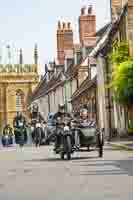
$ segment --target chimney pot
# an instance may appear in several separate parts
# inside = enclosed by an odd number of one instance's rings
[[[71,27],[71,24],[72,23],[68,22],[68,29],[72,28]]]
[[[58,29],[61,29],[61,24],[59,20],[58,23]]]
[[[81,9],[81,15],[84,15],[85,13],[85,9],[87,8],[84,7],[82,8]]]
[[[88,14],[92,14],[92,5],[90,5],[88,9]]]
[[[65,29],[66,25],[64,21],[63,24],[63,29]]]

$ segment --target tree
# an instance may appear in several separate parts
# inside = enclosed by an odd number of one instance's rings
[[[116,66],[115,64],[114,70],[112,76],[112,86],[114,89],[116,96],[114,98],[118,103],[122,105],[128,109],[132,108],[133,104],[133,61],[131,60],[130,60],[123,62]]]
[[[111,56],[111,60],[113,64],[113,68],[112,79],[110,86],[114,89],[114,95],[115,93],[114,99],[117,103],[123,106],[127,112],[128,114],[129,112],[129,110],[133,108],[133,58],[131,57],[129,57],[128,47],[127,43],[121,43],[121,45],[120,43],[114,52],[113,52]]]
[[[129,58],[129,50],[128,43],[123,42],[118,44],[116,45],[118,46],[114,46],[113,49],[114,49],[111,55],[110,54],[110,59],[112,63],[118,65],[123,62],[128,60]]]

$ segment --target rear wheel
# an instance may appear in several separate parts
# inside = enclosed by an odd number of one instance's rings
[[[99,157],[103,157],[103,145],[102,145],[100,146],[99,147]]]
[[[79,133],[76,129],[75,134],[75,145],[77,148],[78,151],[80,147],[80,138]]]
[[[87,146],[87,151],[90,152],[90,145]]]
[[[41,129],[39,128],[38,127],[35,131],[35,143],[36,147],[40,146],[41,142]]]

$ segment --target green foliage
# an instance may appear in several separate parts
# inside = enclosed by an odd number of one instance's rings
[[[127,60],[128,60],[129,56],[129,51],[128,44],[123,42],[124,43],[119,43],[116,48],[114,46],[113,48],[114,50],[110,56],[110,59],[113,64],[119,64]]]
[[[133,105],[133,58],[129,56],[128,44],[126,43],[119,43],[115,49],[110,57],[112,64],[113,62],[113,67],[112,80],[109,86],[113,88],[115,92],[114,100],[118,103],[128,108],[132,107]]]
[[[115,65],[114,70],[112,76],[112,83],[111,83],[113,88],[114,88],[116,96],[114,97],[115,101],[129,108],[133,106],[133,62],[132,60],[128,60],[118,65]]]

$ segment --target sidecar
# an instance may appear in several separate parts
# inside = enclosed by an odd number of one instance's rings
[[[79,133],[80,139],[80,149],[84,148],[86,147],[90,152],[90,148],[93,147],[94,149],[98,149],[99,153],[99,156],[102,157],[103,153],[103,146],[104,144],[103,139],[104,141],[104,136],[102,132],[101,131],[97,131],[96,127],[96,123],[94,122],[89,122],[87,123],[81,123],[79,129],[80,135]]]

